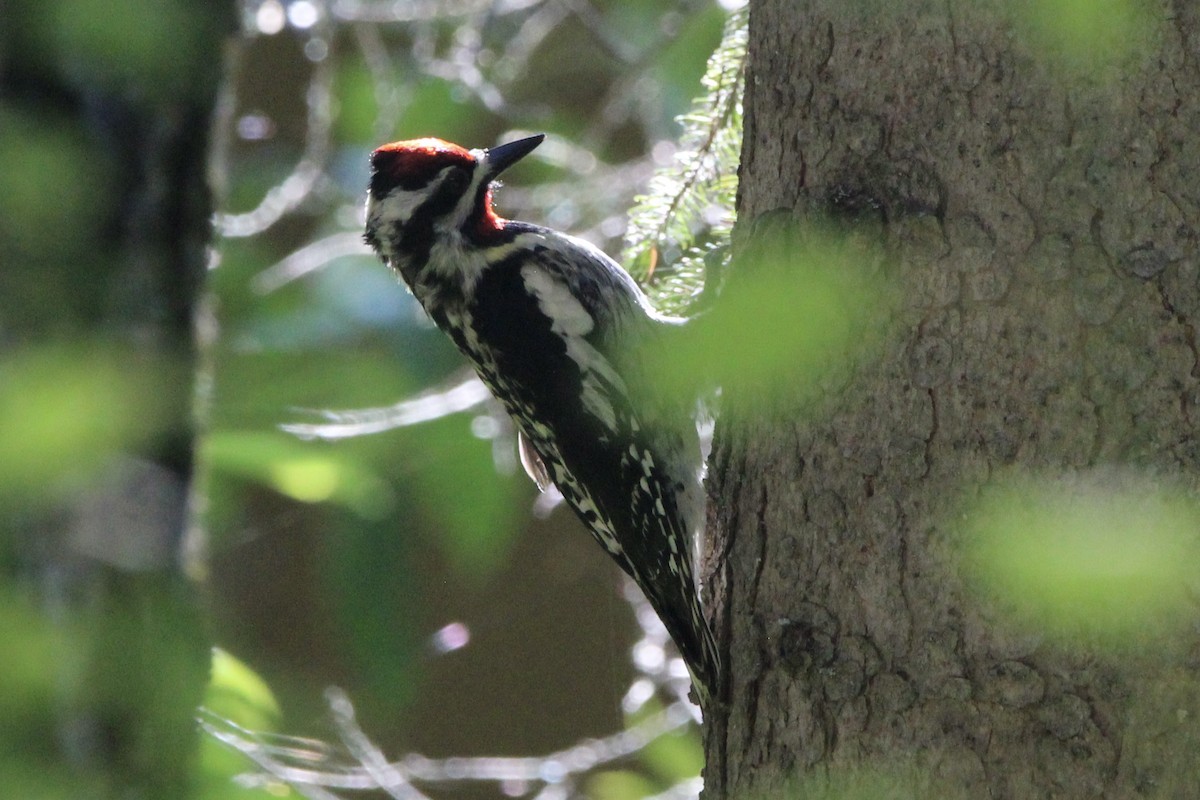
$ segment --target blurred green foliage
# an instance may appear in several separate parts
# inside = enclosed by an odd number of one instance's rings
[[[122,448],[136,447],[161,434],[170,421],[162,404],[164,387],[181,378],[178,364],[132,352],[129,348],[94,342],[77,346],[53,345],[25,348],[0,361],[0,441],[4,441],[5,455],[0,461],[0,503],[57,501],[83,490],[109,466],[111,458]]]
[[[1185,492],[1132,473],[1102,470],[1074,475],[1015,475],[990,485],[965,505],[962,529],[968,575],[978,590],[1018,625],[1072,642],[1099,640],[1117,646],[1138,644],[1143,635],[1154,636],[1187,626],[1200,555],[1200,503]]]
[[[6,256],[0,275],[0,296],[4,300],[5,324],[13,329],[51,332],[59,336],[72,333],[87,325],[94,315],[95,296],[88,293],[99,289],[112,266],[106,253],[94,246],[105,234],[112,209],[94,199],[102,196],[117,167],[110,153],[97,151],[66,115],[42,108],[0,100],[0,249]],[[64,230],[59,221],[70,218],[72,224]]]
[[[701,773],[704,763],[704,754],[699,732],[696,728],[688,728],[665,734],[656,738],[639,751],[638,760],[657,781],[660,792],[681,781]],[[643,717],[655,705],[648,705],[640,712],[627,719],[627,725]]]
[[[283,714],[267,683],[246,664],[220,648],[214,648],[212,652],[211,675],[203,701],[204,712],[218,715],[228,722],[248,730],[269,734],[278,730]],[[234,779],[247,771],[249,766],[244,757],[210,736],[202,740],[199,761],[199,784],[195,796],[200,800],[266,800],[270,798],[288,798],[297,796],[283,783],[273,783],[260,787],[243,786]]]
[[[101,226],[107,218],[108,208],[90,201],[98,195],[116,167],[108,155],[89,146],[87,139],[62,116],[0,102],[0,127],[5,133],[0,139],[0,162],[6,166],[0,173],[0,239],[13,262],[29,259],[44,261],[78,254],[72,248],[101,238]],[[49,237],[44,234],[65,217],[72,220],[74,229],[69,236]],[[44,296],[41,306],[63,299],[65,287],[52,285],[58,292]],[[47,192],[46,186],[60,187],[61,191]]]
[[[339,100],[339,111],[334,122],[334,135],[340,141],[359,144],[364,147],[378,146],[373,140],[379,129],[381,109],[378,96],[380,89],[363,58],[356,54],[349,54],[338,63],[335,79],[335,93]],[[452,104],[444,103],[446,107]]]
[[[587,796],[593,800],[635,800],[657,794],[656,784],[639,773],[628,770],[609,770],[590,776],[587,782]]]
[[[0,695],[0,796],[26,798],[184,797],[194,785],[195,711],[207,673],[207,642],[192,590],[179,575],[176,550],[183,532],[193,433],[189,411],[195,374],[190,323],[210,211],[202,181],[207,127],[220,69],[220,37],[232,29],[232,6],[196,0],[120,0],[110,3],[46,0],[6,3],[0,15],[0,440],[0,627],[5,639]]]
[[[838,232],[818,225],[797,224],[789,219],[765,228],[736,264],[736,278],[722,294],[720,303],[705,315],[685,324],[678,336],[663,340],[662,346],[647,353],[648,375],[682,393],[694,390],[698,378],[706,378],[715,386],[734,387],[745,396],[784,398],[790,407],[810,405],[846,377],[847,371],[885,338],[895,297],[878,247],[851,231]]]
[[[36,12],[29,17],[45,45],[47,55],[85,73],[94,86],[107,91],[137,91],[168,98],[204,91],[203,84],[194,80],[194,66],[212,58],[205,49],[213,39],[212,29],[204,25],[220,17],[196,12],[187,1],[162,2],[155,0],[113,0],[100,4],[86,0],[45,0],[32,5]]]
[[[1046,57],[1053,61],[1081,71],[1119,63],[1143,50],[1151,28],[1150,8],[1146,0],[1021,0],[1010,5],[1017,23],[1027,31],[1031,40]]]
[[[858,766],[832,765],[826,770],[817,771],[793,782],[778,796],[784,800],[917,800],[968,800],[961,791],[955,789],[952,778],[939,780],[926,765],[906,763],[903,755],[885,762]]]
[[[87,586],[97,601],[80,613],[50,617],[27,585],[0,583],[0,630],[4,630],[5,664],[0,673],[0,775],[6,796],[40,799],[118,796],[121,786],[143,786],[149,798],[175,796],[196,777],[176,771],[181,764],[190,769],[197,736],[190,721],[199,697],[190,691],[204,680],[205,665],[193,657],[200,642],[197,617],[179,583],[154,573],[134,576],[108,576]]]
[[[281,720],[281,708],[266,682],[246,664],[221,648],[213,648],[210,677],[204,699],[204,708],[246,728],[267,732],[275,730]]]
[[[366,465],[326,446],[302,442],[283,433],[220,431],[205,438],[200,460],[205,468],[255,481],[301,503],[335,503],[369,519],[377,518],[388,511],[394,500],[390,487]]]
[[[43,743],[52,739],[39,735],[48,725],[44,710],[61,701],[63,671],[62,666],[72,660],[71,629],[48,626],[40,610],[11,587],[0,585],[0,630],[4,631],[6,657],[0,675],[0,777],[7,792],[16,797],[41,798],[76,798],[84,790],[88,776],[75,774],[62,763],[53,749],[44,748]]]

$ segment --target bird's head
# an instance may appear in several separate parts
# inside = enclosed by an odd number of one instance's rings
[[[536,148],[545,136],[539,134],[491,148],[470,150],[436,138],[428,138],[400,141],[381,146],[371,154],[365,241],[386,261],[396,264],[424,252],[441,236],[459,236],[468,242],[484,244],[502,231],[504,221],[495,214],[491,202],[491,183],[500,173]]]

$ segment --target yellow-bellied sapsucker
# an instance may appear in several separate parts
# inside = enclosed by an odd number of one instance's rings
[[[492,180],[543,141],[541,134],[488,149],[470,150],[433,138],[394,142],[372,153],[365,240],[399,274],[437,325],[451,337],[517,424],[522,464],[543,490],[552,481],[594,537],[639,586],[673,638],[689,668],[703,708],[716,689],[720,668],[714,639],[700,609],[692,561],[693,541],[702,526],[701,454],[691,404],[659,394],[640,363],[645,349],[679,321],[659,315],[624,269],[592,245],[551,229],[499,218],[492,208]]]

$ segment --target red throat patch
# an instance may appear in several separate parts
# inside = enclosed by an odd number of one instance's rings
[[[507,220],[498,216],[494,210],[492,202],[492,191],[490,187],[486,191],[483,203],[483,211],[479,216],[476,233],[479,238],[485,240],[492,239],[503,230],[503,227]]]

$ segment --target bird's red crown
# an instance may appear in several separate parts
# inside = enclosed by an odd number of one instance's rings
[[[374,169],[387,174],[394,182],[404,185],[421,185],[426,183],[438,172],[448,166],[459,165],[468,168],[474,167],[476,160],[468,150],[460,146],[440,139],[430,137],[393,142],[377,148],[372,155],[371,162]]]

